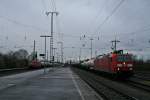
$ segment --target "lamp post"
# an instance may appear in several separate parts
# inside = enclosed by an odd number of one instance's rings
[[[91,57],[92,59],[93,47],[93,43],[92,45],[93,38],[90,38],[91,42]]]
[[[49,14],[51,14],[51,33],[50,46],[50,61],[51,61],[53,66],[54,66],[53,61],[53,57],[54,59],[53,54],[53,17],[55,13],[57,17],[58,13],[59,12],[47,12],[45,13],[48,17]]]
[[[53,52],[54,50],[53,55],[53,60],[55,63],[55,53],[57,49],[58,48],[53,48]]]
[[[61,62],[63,63],[64,62],[63,59],[64,58],[63,55],[63,42],[56,42],[61,45]]]
[[[48,37],[52,37],[47,35],[46,35],[42,35],[39,37],[44,37],[45,39],[45,49],[44,62],[44,75],[46,72],[46,38]]]

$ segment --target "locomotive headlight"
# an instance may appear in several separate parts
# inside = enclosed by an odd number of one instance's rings
[[[121,68],[117,68],[118,72],[120,69]]]
[[[129,70],[133,70],[133,68],[129,68]]]
[[[133,64],[129,64],[126,66],[130,67],[133,67]]]
[[[117,67],[122,67],[122,64],[117,64]]]

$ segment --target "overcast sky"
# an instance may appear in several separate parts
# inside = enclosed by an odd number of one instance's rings
[[[118,49],[125,49],[134,54],[144,55],[145,58],[150,56],[149,50],[150,44],[148,41],[150,40],[150,8],[150,0],[0,0],[0,52],[6,52],[12,50],[17,50],[21,48],[27,49],[30,53],[33,49],[33,40],[36,40],[36,48],[39,53],[44,52],[44,39],[40,38],[40,35],[50,35],[50,15],[48,18],[45,14],[46,11],[56,11],[60,12],[58,16],[54,18],[54,40],[55,44],[54,47],[60,47],[57,43],[59,41],[64,41],[64,53],[66,58],[71,57],[77,58],[79,55],[79,47],[82,47],[83,44],[85,44],[85,48],[90,48],[90,41],[89,37],[93,37],[93,57],[96,50],[98,54],[106,53],[111,51],[111,45],[110,41],[116,38],[121,41],[118,45]],[[90,49],[82,49],[82,57],[90,57]],[[56,51],[60,53],[60,48]],[[70,47],[76,47],[73,49]],[[85,38],[82,36],[85,35]]]

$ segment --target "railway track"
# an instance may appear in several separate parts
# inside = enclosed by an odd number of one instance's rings
[[[13,68],[11,69],[0,69],[0,77],[4,76],[8,76],[9,75],[21,73],[29,71],[32,71],[34,69],[30,69],[30,70],[27,68]]]
[[[150,81],[150,72],[146,71],[146,72],[141,71],[143,72],[138,71],[138,73],[136,70],[134,77],[142,80]]]
[[[150,86],[136,81],[130,80],[129,79],[126,83],[127,85],[132,86],[139,89],[149,92],[150,92]]]
[[[145,91],[150,92],[150,75],[147,74],[149,73],[142,73],[144,72],[140,73],[142,72],[136,72],[134,76],[129,79],[126,84],[127,84],[136,88],[138,88]]]
[[[88,83],[91,87],[95,89],[95,91],[99,93],[104,99],[105,100],[137,100],[133,97],[131,97],[116,90],[110,87],[109,87],[105,84],[100,81],[102,80],[100,80],[92,74],[82,70],[77,69],[73,69],[82,79]]]
[[[117,82],[112,80],[106,79],[108,78],[101,77],[98,75],[94,75],[96,74],[87,71],[76,68],[72,68],[73,70],[74,71],[86,82],[93,88],[94,88],[96,92],[97,92],[106,100],[149,100],[150,98],[149,92],[143,89],[136,86],[136,89],[134,85],[134,89],[133,87],[133,83],[132,86],[131,85],[130,87],[131,83],[127,85],[126,82],[124,83]],[[143,90],[145,91],[144,93]],[[145,98],[146,97],[148,98]]]

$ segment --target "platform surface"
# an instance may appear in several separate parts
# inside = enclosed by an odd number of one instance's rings
[[[50,71],[47,70],[46,74],[43,74],[43,70],[41,70],[30,72],[14,75],[4,77],[0,77],[0,100],[101,100],[102,98],[97,94],[82,80],[74,73],[73,73],[69,67],[65,67],[67,68],[55,68],[48,70]]]

